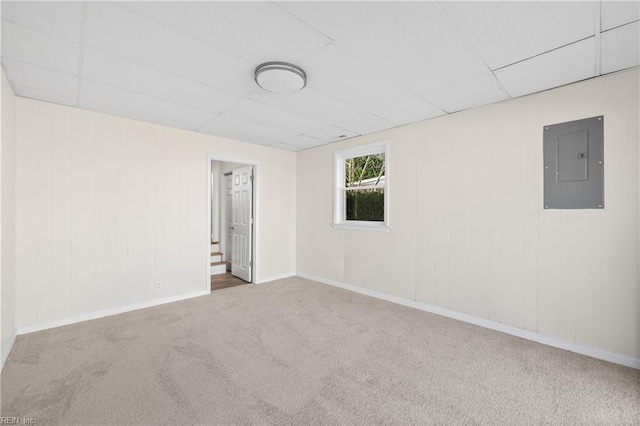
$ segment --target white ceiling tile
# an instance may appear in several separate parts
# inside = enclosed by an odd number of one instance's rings
[[[217,115],[213,113],[173,103],[153,97],[132,92],[122,89],[100,83],[87,80],[81,80],[79,102],[97,104],[114,107],[127,111],[142,113],[161,118],[163,117],[185,123],[196,125],[202,125],[211,120]]]
[[[595,76],[595,37],[588,39],[570,45],[535,57],[501,69],[495,72],[497,78],[512,97],[516,97],[587,79]]]
[[[97,112],[131,119],[140,121],[149,122],[181,129],[190,130],[194,130],[197,126],[192,124],[179,121],[171,118],[154,116],[143,111],[134,111],[87,101],[78,100],[78,107],[83,109]]]
[[[364,135],[396,127],[396,125],[374,114],[367,113],[360,116],[337,122],[336,125],[352,132],[356,134],[360,134]]]
[[[360,62],[352,56],[339,49],[334,45],[329,45],[301,64],[307,74],[309,87],[323,93],[351,104],[366,111],[370,111],[392,103],[396,103],[411,98],[414,94],[398,85],[388,78],[382,76]]]
[[[229,117],[223,116],[219,116],[196,131],[214,135],[263,144],[270,144],[290,138],[292,134],[284,131]]]
[[[444,2],[440,3],[456,25],[492,70],[496,69],[594,35],[594,19],[597,19],[598,2],[505,2]]]
[[[346,50],[355,57],[379,72],[405,87],[418,93],[424,93],[462,79],[488,70],[486,66],[460,34],[458,30],[447,20],[436,2],[398,2],[397,4],[373,16],[338,41],[337,46]]]
[[[124,5],[138,12],[201,40],[212,44],[257,64],[268,61],[298,61],[330,42],[328,38],[303,23],[273,3],[267,2],[131,2]]]
[[[206,111],[219,112],[226,109],[240,101],[240,97],[206,85],[162,72],[124,59],[86,47],[83,51],[83,64],[81,78],[104,83],[131,91],[148,95]]]
[[[412,99],[374,111],[376,115],[380,116],[397,125],[403,125],[428,119],[444,115],[445,112],[431,104],[422,97],[414,97]]]
[[[295,152],[304,150],[306,148],[299,146],[291,145],[281,142],[277,143],[279,144],[273,145],[274,148],[284,149],[283,150],[293,151]]]
[[[601,31],[605,31],[640,19],[640,2],[636,1],[613,1],[607,0],[601,2]]]
[[[506,88],[515,97],[592,77],[596,73],[595,31],[599,17],[604,31],[601,36],[601,70],[605,73],[638,65],[638,3],[580,2],[457,3],[415,2],[249,2],[157,2],[153,3],[79,2],[3,2],[2,57],[8,78],[19,95],[156,123],[219,135],[283,149],[298,150],[439,116],[446,113],[507,98]],[[283,60],[300,64],[308,73],[308,87],[294,95],[278,95],[258,89],[252,77],[257,63],[268,60]],[[495,72],[501,84],[497,84],[486,63],[503,67]],[[84,29],[82,53],[79,44],[80,27]],[[82,73],[78,92],[78,66]]]
[[[23,62],[41,66],[65,73],[74,75],[78,75],[79,44],[40,32],[9,21],[3,20],[2,25],[2,52],[3,58],[10,58]]]
[[[309,87],[301,91],[292,95],[271,93],[261,89],[255,90],[249,97],[260,102],[277,107],[277,108],[318,121],[325,123],[332,123],[344,119],[360,115],[362,111],[350,105],[318,92]]]
[[[78,78],[72,75],[63,73],[49,69],[16,61],[6,58],[3,62],[4,69],[13,84],[25,88],[30,88],[39,91],[55,94],[74,99],[77,97]]]
[[[92,47],[162,71],[167,72],[239,95],[245,95],[254,89],[253,73],[255,65],[164,26],[141,17],[132,12],[113,3],[87,3],[85,46]]]
[[[331,142],[347,139],[351,137],[357,136],[360,134],[339,127],[330,125],[326,127],[309,132],[305,133],[305,135],[314,138],[326,141]]]
[[[281,142],[269,142],[263,143],[257,142],[258,144],[269,147],[288,151],[295,151],[300,150],[296,147],[289,146],[285,144]]]
[[[601,73],[604,74],[640,65],[640,20],[605,32],[601,34]]]
[[[296,134],[311,130],[320,128],[327,125],[298,115],[283,111],[268,105],[250,99],[246,99],[224,112],[222,115],[250,122]]]
[[[25,87],[14,85],[15,92],[17,96],[33,99],[69,106],[77,107],[77,97],[71,97],[55,93],[37,89],[30,87]]]
[[[323,2],[315,1],[285,1],[277,3],[282,7],[299,18],[329,37],[335,40],[340,36],[348,32],[362,22],[383,8],[389,6],[389,3],[381,2],[339,2],[327,1]]]
[[[22,24],[31,28],[35,29],[76,42],[80,42],[82,2],[38,1],[4,1],[2,4],[2,18]]]
[[[327,144],[327,142],[319,139],[304,135],[297,135],[295,137],[281,141],[286,145],[298,147],[302,149],[306,149]]]
[[[500,85],[492,73],[489,72],[472,78],[466,79],[455,84],[441,88],[423,95],[430,103],[449,113],[450,113],[508,99],[509,95]]]

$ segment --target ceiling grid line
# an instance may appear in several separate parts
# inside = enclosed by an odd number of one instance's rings
[[[613,30],[619,29],[627,26],[630,25],[640,22],[640,19],[637,19],[635,20],[611,27],[600,31],[601,34],[604,34]]]
[[[133,94],[146,96],[155,99],[173,104],[177,106],[184,107],[199,111],[214,114],[218,114],[214,111],[206,110],[204,109],[170,100],[160,96],[154,95],[150,95],[142,92],[138,92],[133,90],[124,88],[108,83],[91,79],[86,77],[81,80],[85,81],[95,83],[131,93]]]
[[[384,74],[379,71],[379,70],[364,62],[358,58],[351,55],[346,51],[338,44],[334,42],[333,46],[341,52],[346,55],[350,56],[352,60],[368,70],[377,77],[382,79],[386,78]],[[405,87],[399,82],[394,81],[394,83],[401,87],[409,93],[414,93],[414,91],[409,88]]]
[[[380,6],[380,9],[372,13],[362,20],[358,22],[347,30],[342,32],[339,38],[334,38],[333,46],[344,54],[349,56],[351,60],[355,61],[372,73],[380,78],[387,79],[399,87],[408,92],[412,93],[416,96],[420,96],[420,94],[411,89],[402,78],[394,78],[394,76],[389,76],[377,68],[355,56],[343,47],[344,38],[348,36],[374,19],[388,11],[390,7],[389,5]],[[380,4],[376,2],[371,2],[368,4]],[[365,111],[370,113],[374,110],[369,111],[365,110]],[[326,93],[324,94],[331,95]]]
[[[601,75],[601,21],[602,11],[601,0],[594,5],[594,25],[595,47],[595,75]]]
[[[195,37],[180,30],[172,26],[165,24],[158,20],[138,12],[130,8],[123,4],[119,4],[118,6],[148,21],[150,21],[195,40],[229,53],[217,45],[210,43],[205,40]],[[242,100],[240,100],[219,112],[217,116],[210,120],[207,124],[211,123],[238,104],[242,102]],[[359,108],[356,106],[343,100],[336,98],[329,94],[323,93],[323,95],[333,99],[333,100],[344,103],[355,108]],[[201,84],[207,84],[202,82],[189,79],[183,76],[174,74],[175,76]],[[105,54],[113,55],[113,53],[104,51],[103,50],[92,46],[91,49],[103,51]],[[300,114],[301,117],[311,119],[315,119],[312,117]],[[219,87],[218,87],[209,85],[209,87],[221,90],[225,90]],[[127,89],[122,89],[133,93],[144,94]],[[134,62],[131,59],[122,57],[120,58],[127,61]],[[247,60],[240,56],[234,55],[245,62]],[[149,67],[147,64],[138,63],[140,66]],[[199,129],[206,127],[206,124],[196,128]],[[181,105],[173,101],[163,99],[163,100]],[[157,70],[155,71],[167,73],[165,70]],[[323,122],[324,124],[331,125],[331,123]],[[271,127],[275,130],[279,130],[276,127]],[[250,99],[248,95],[244,99]],[[190,107],[187,104],[182,106]],[[289,112],[284,110],[280,110],[284,112]],[[103,82],[99,82],[97,83],[104,84]],[[305,133],[301,133],[298,135],[302,135]],[[270,107],[277,108],[272,106]]]
[[[313,31],[314,31],[325,37],[329,40],[329,44],[336,41],[329,35],[317,28],[313,26],[307,22],[291,12],[276,1],[271,2],[285,13],[292,17],[292,18],[297,20],[304,25]]]
[[[288,1],[273,1],[273,3],[313,29],[336,43],[340,40],[333,36],[332,36],[306,20],[291,11],[281,4],[281,2],[290,6],[293,2]],[[343,37],[356,30],[368,21],[372,19],[377,15],[382,13],[390,7],[387,3],[383,6],[380,6],[380,10],[374,12],[358,22],[347,30],[340,33],[340,37]],[[381,1],[371,1],[368,3],[380,5],[386,3]],[[314,1],[310,1],[306,4],[312,4]],[[339,5],[339,1],[334,3]],[[347,4],[347,1],[343,2]],[[332,4],[330,1],[328,4]]]
[[[224,92],[230,95],[236,95],[236,94],[224,88],[216,86],[213,86],[205,82],[197,80],[169,71],[157,69],[150,66],[144,63],[136,61],[127,57],[120,56],[118,55],[100,48],[91,46],[85,46],[85,49],[89,49],[94,50],[99,52],[119,59],[154,71],[160,73],[170,76],[182,79],[193,83],[200,84],[219,91]]]
[[[487,62],[469,40],[465,34],[460,29],[456,23],[444,7],[440,3],[440,1],[438,1],[439,8],[452,26],[456,29],[458,33],[465,41],[470,48],[474,51],[477,56],[484,64],[493,77],[496,83],[502,91],[507,94],[508,98],[512,98],[511,94],[506,89],[497,77]],[[446,111],[448,114],[452,112]]]
[[[78,48],[79,46],[78,65],[78,74],[77,91],[76,106],[78,106],[79,101],[82,97],[82,81],[81,77],[84,64],[84,42],[86,35],[86,12],[87,4],[82,2],[81,9],[81,13],[80,30],[79,41]]]
[[[58,39],[73,43],[78,44],[78,41],[51,32],[41,28],[38,28],[32,25],[28,25],[22,22],[3,16],[1,16],[2,21],[8,22],[14,25],[17,25],[24,28]]]
[[[3,2],[3,37],[2,66],[16,95],[91,110],[294,151],[385,130],[561,86],[640,65],[637,31],[640,19],[637,3],[599,2],[405,2],[389,3],[367,2],[190,2],[81,2],[75,3]],[[287,61],[302,68],[308,76],[307,85],[299,94],[280,95],[261,90],[254,82],[255,66],[270,61]]]
[[[19,92],[17,90],[17,89],[15,85],[11,79],[7,78],[7,80],[14,94]],[[5,68],[5,66],[4,61],[1,61],[0,66],[5,75],[8,75],[7,71]]]
[[[225,49],[206,40],[201,39],[183,31],[173,26],[167,24],[150,16],[142,14],[134,9],[127,7],[126,2],[118,3],[120,2],[114,2],[113,4],[118,7],[123,9],[130,13],[134,14],[140,18],[153,23],[161,26],[187,37],[216,49],[218,49],[243,61],[249,62],[247,59],[242,57],[231,51]]]
[[[528,57],[506,65],[500,67],[492,70],[492,72],[499,71],[510,67],[542,56],[562,49],[579,43],[593,38],[596,36],[592,35],[563,45],[535,55]]]
[[[70,77],[78,77],[78,75],[62,71],[60,71],[50,67],[25,61],[20,59],[7,58],[5,59],[10,59],[11,61],[19,63],[44,70],[50,71],[58,73],[63,74]]]

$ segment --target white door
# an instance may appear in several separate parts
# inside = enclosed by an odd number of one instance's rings
[[[223,249],[225,256],[226,267],[228,271],[231,270],[231,263],[233,256],[232,250],[233,228],[232,200],[233,188],[233,179],[232,172],[224,177],[224,212],[224,229],[225,245]]]
[[[253,179],[252,166],[246,166],[233,170],[232,174],[233,180],[232,209],[233,216],[232,243],[232,275],[236,276],[246,281],[251,282],[252,268],[252,260],[251,256],[252,252],[252,195]]]

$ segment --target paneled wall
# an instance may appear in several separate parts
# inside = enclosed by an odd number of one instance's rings
[[[17,98],[17,327],[32,325],[152,300],[204,291],[209,280],[208,156],[213,155],[259,162],[257,281],[295,272],[295,153],[156,125],[23,98]],[[162,281],[162,291],[156,290],[156,281]]]
[[[0,274],[1,278],[0,301],[0,341],[1,355],[5,356],[15,325],[15,196],[15,160],[16,138],[15,120],[16,98],[3,71],[0,71],[0,87],[1,97],[0,111],[1,119],[0,124],[1,128],[0,175],[1,188],[0,211],[1,222],[0,235]]]
[[[303,151],[298,154],[298,216],[297,271],[449,309],[458,312],[640,358],[640,296],[638,275],[639,243],[639,73],[636,69],[367,136]],[[605,210],[543,210],[543,197],[542,126],[604,114],[605,118]],[[332,229],[333,157],[334,150],[385,139],[390,141],[390,214],[392,230],[386,233]]]

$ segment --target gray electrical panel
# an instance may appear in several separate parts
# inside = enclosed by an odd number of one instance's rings
[[[603,132],[604,116],[599,116],[580,120],[544,126],[543,130],[544,172],[544,209],[604,209],[604,163]]]

